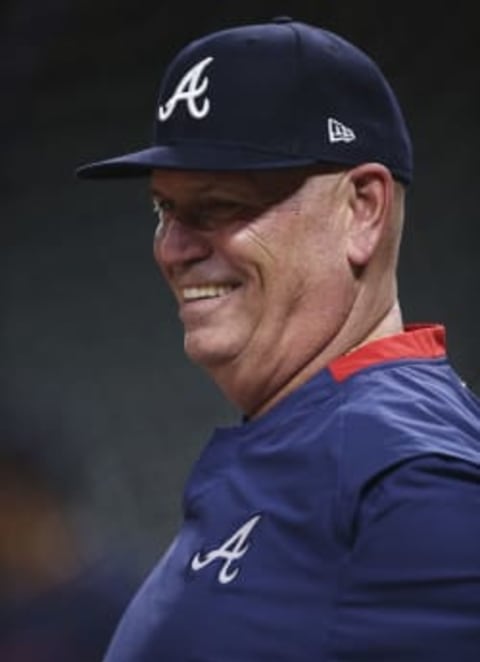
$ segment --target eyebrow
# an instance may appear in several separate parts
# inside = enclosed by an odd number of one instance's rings
[[[222,177],[221,176],[202,183],[196,183],[194,193],[206,194],[217,187],[227,187],[219,190],[219,193],[234,194],[240,191],[231,191],[230,188],[231,180],[222,181]],[[242,178],[251,188],[251,192],[258,194],[261,190],[255,172],[246,171],[242,173]],[[152,195],[157,195],[164,196],[160,186],[152,183],[151,190]],[[224,171],[218,173],[218,175],[229,174]],[[245,191],[240,192],[245,193]]]
[[[276,205],[283,200],[296,194],[304,180],[298,172],[297,175],[301,181],[284,182],[282,176],[279,187],[275,185],[275,181],[268,180],[266,187],[257,172],[244,171],[240,179],[210,177],[205,181],[196,181],[190,185],[187,191],[187,197],[184,204],[200,204],[221,199],[229,198],[242,199],[247,204],[264,208]],[[151,196],[160,198],[169,203],[174,203],[176,199],[175,194],[168,193],[163,187],[161,182],[151,182]],[[226,174],[222,171],[219,175]],[[182,192],[181,186],[178,191]]]

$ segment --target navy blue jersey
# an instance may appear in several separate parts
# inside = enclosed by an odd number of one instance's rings
[[[107,662],[440,662],[480,662],[480,406],[449,365],[445,356],[443,327],[419,327],[371,343],[335,361],[260,418],[216,431],[193,469],[184,494],[184,521],[174,542],[132,602],[110,647]]]

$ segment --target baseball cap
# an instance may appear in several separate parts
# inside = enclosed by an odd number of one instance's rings
[[[408,184],[412,177],[412,147],[407,127],[396,96],[379,67],[365,52],[338,35],[330,31],[285,17],[280,17],[266,23],[239,26],[214,32],[192,42],[180,51],[167,68],[161,83],[155,114],[153,143],[142,150],[85,165],[77,169],[77,176],[84,178],[144,176],[157,168],[224,171],[276,169],[325,164],[352,166],[372,161],[384,164],[398,180]]]

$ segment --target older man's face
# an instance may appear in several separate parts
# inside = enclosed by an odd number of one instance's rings
[[[241,389],[268,390],[288,379],[326,345],[342,324],[351,304],[351,278],[345,247],[347,202],[342,191],[342,173],[313,174],[306,171],[283,171],[259,173],[208,173],[158,170],[152,176],[153,203],[162,219],[155,234],[154,251],[156,259],[178,302],[179,314],[185,328],[185,348],[188,355],[222,381],[233,380],[226,390],[235,403],[243,404]]]

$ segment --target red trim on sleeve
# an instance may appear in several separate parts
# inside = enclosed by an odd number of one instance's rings
[[[402,359],[419,359],[436,358],[445,356],[446,350],[445,329],[443,325],[432,325],[417,324],[413,325],[407,325],[404,332],[372,341],[345,355],[339,357],[331,362],[328,367],[335,380],[342,381],[363,369],[384,362]]]

